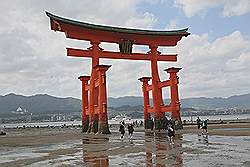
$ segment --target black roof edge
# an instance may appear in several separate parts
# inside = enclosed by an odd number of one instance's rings
[[[181,29],[177,30],[165,31],[145,30],[141,29],[125,28],[109,26],[92,24],[78,21],[72,20],[58,16],[57,16],[46,11],[45,10],[46,15],[51,19],[55,19],[54,20],[63,22],[69,24],[79,26],[86,28],[94,29],[99,30],[115,32],[120,33],[138,34],[145,35],[178,35],[187,36],[191,34],[188,32],[188,28]]]

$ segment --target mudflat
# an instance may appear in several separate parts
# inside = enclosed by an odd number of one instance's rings
[[[81,139],[88,134],[82,134],[80,128],[28,128],[24,129],[6,129],[7,135],[5,136],[0,136],[0,147],[7,146],[13,147],[18,146],[28,146],[42,144],[60,143],[69,140],[74,140]],[[208,135],[233,136],[250,136],[250,123],[235,123],[231,124],[213,124],[208,126]],[[201,129],[197,129],[197,125],[188,125],[183,127],[185,128],[176,132],[179,134],[186,134],[190,133],[194,134],[201,133]],[[136,127],[134,132],[144,132],[144,127]],[[118,129],[111,129],[112,133],[118,135]],[[161,129],[160,133],[164,133],[165,131]],[[97,136],[95,134],[90,134]],[[147,131],[150,132],[151,130]]]
[[[220,125],[214,124],[208,125],[208,134],[202,134],[200,129],[193,125],[184,126],[184,129],[177,132],[173,143],[170,142],[164,130],[159,133],[155,133],[151,131],[144,131],[144,127],[136,127],[135,132],[132,139],[129,139],[127,130],[124,139],[121,139],[117,128],[111,128],[112,135],[92,134],[82,134],[80,128],[37,128],[15,129],[6,129],[7,136],[0,136],[0,167],[19,166],[110,166],[152,166],[156,165],[161,166],[175,166],[179,167],[184,166],[249,166],[250,152],[250,123],[235,123]]]
[[[250,136],[250,122],[248,123],[238,123],[218,124],[214,124],[208,125],[208,134],[211,135],[231,136]],[[184,126],[184,129],[179,132],[181,133],[200,133],[203,131],[200,129],[198,129],[196,125],[192,125],[188,126]]]

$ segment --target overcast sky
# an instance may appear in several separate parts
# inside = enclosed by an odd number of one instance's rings
[[[76,77],[90,74],[90,60],[86,58],[73,58],[67,57],[65,48],[69,46],[84,48],[89,46],[89,42],[73,41],[65,38],[63,33],[50,31],[49,18],[45,15],[45,11],[68,18],[91,23],[135,28],[165,30],[189,27],[190,36],[181,40],[176,48],[160,48],[161,53],[178,53],[178,63],[158,63],[161,80],[169,78],[163,69],[175,66],[184,68],[180,71],[180,98],[195,97],[227,97],[232,95],[250,93],[250,20],[250,0],[211,0],[207,1],[197,0],[102,0],[98,1],[88,0],[10,0],[1,2],[0,9],[0,95],[4,95],[12,92],[23,95],[46,94],[62,97],[70,96],[80,98],[81,90],[81,83]],[[143,76],[150,76],[150,66],[148,62],[116,60],[101,60],[101,64],[109,64],[113,66],[107,71],[108,86],[108,97],[118,97],[128,95],[141,96],[141,84],[137,79]],[[103,44],[102,47],[109,50],[116,50],[117,46]],[[149,48],[133,48],[138,51],[144,51]],[[164,97],[168,97],[167,91],[167,88],[164,92]]]

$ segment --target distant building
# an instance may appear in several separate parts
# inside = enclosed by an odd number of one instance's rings
[[[16,111],[17,112],[22,112],[23,111],[21,107],[18,107]]]
[[[24,108],[23,110],[21,107],[19,107],[15,110],[17,111],[12,111],[12,113],[17,114],[23,114],[28,113],[28,110]]]
[[[54,120],[54,115],[52,115],[50,119],[51,122],[55,121]]]

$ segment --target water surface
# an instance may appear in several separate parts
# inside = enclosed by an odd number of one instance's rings
[[[175,135],[174,143],[170,143],[165,133],[156,135],[152,133],[136,132],[131,140],[126,136],[122,141],[118,133],[114,133],[111,135],[86,135],[80,140],[76,140],[55,144],[39,145],[27,147],[0,147],[0,167],[9,166],[75,166],[146,166],[174,166],[178,167],[187,166],[202,166],[249,166],[250,160],[250,137],[248,136],[241,137],[241,136],[234,137],[230,136],[214,136],[193,134]]]

